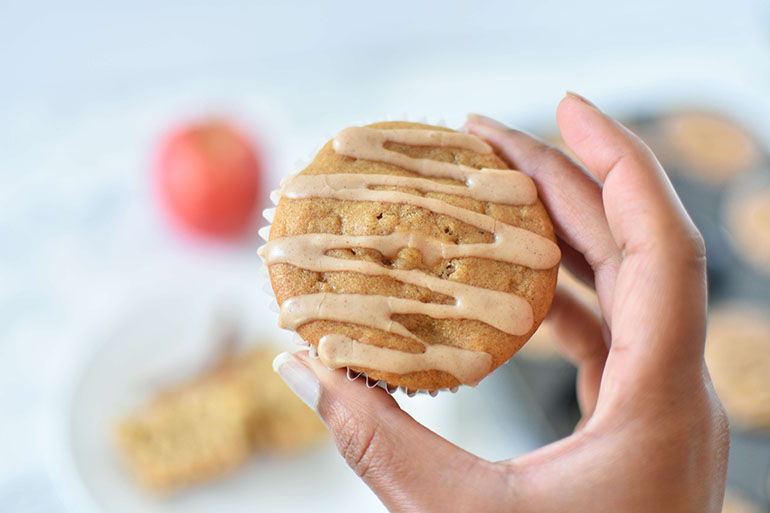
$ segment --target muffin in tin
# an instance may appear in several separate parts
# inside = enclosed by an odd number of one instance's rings
[[[770,430],[770,308],[757,305],[732,303],[718,307],[710,313],[705,352],[706,362],[717,392],[724,405],[730,419],[744,428]]]
[[[653,146],[660,158],[666,162],[667,166],[696,180],[717,186],[725,183],[741,173],[754,169],[761,161],[761,154],[758,144],[747,132],[730,120],[714,113],[698,111],[672,113],[662,116],[657,120]]]
[[[724,224],[735,252],[755,269],[765,274],[770,274],[770,177],[765,177],[762,183],[742,184],[731,193],[725,207]]]
[[[722,513],[762,513],[763,510],[753,502],[747,499],[741,494],[731,491],[729,488],[726,492],[722,509]]]

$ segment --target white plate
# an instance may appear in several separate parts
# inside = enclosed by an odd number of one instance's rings
[[[62,392],[58,418],[53,420],[55,477],[58,487],[71,511],[81,513],[163,512],[167,513],[285,511],[385,511],[376,497],[347,467],[331,443],[301,455],[289,458],[259,457],[231,476],[166,498],[155,497],[135,484],[109,439],[116,419],[151,396],[158,387],[181,379],[204,367],[212,352],[212,333],[217,313],[237,305],[247,340],[264,339],[295,350],[290,334],[276,328],[276,315],[266,308],[269,300],[257,285],[244,286],[234,279],[187,286],[138,301],[136,306],[129,308],[96,337],[69,384]]]
[[[211,360],[217,313],[235,312],[246,341],[266,340],[290,350],[297,350],[290,333],[277,328],[277,315],[268,308],[272,298],[263,292],[253,256],[235,258],[205,272],[198,270],[185,280],[158,285],[156,294],[138,299],[132,307],[124,308],[106,328],[96,333],[66,383],[58,393],[53,417],[47,423],[51,428],[49,455],[58,489],[71,511],[79,513],[188,513],[278,511],[385,512],[377,498],[346,465],[331,443],[293,458],[259,456],[231,476],[161,499],[139,488],[128,473],[110,439],[116,420],[151,397],[158,388],[200,372]],[[528,451],[543,444],[547,428],[538,407],[527,394],[526,385],[511,368],[485,379],[476,389],[462,388],[455,394],[444,392],[434,398],[424,394],[411,398],[397,392],[396,397],[403,408],[420,422],[466,450],[495,461]]]

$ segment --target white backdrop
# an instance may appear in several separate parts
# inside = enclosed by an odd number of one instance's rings
[[[759,0],[618,2],[613,0],[504,2],[171,2],[137,1],[111,6],[104,2],[0,2],[0,507],[13,504],[13,511],[64,511],[48,469],[47,423],[56,391],[82,357],[94,332],[136,297],[170,279],[195,275],[200,268],[238,267],[247,281],[259,266],[251,249],[205,248],[172,233],[160,220],[151,196],[148,166],[156,139],[170,126],[197,113],[226,112],[250,126],[265,146],[271,186],[339,129],[353,123],[406,116],[459,125],[467,112],[482,112],[522,126],[551,124],[555,107],[566,88],[578,91],[617,115],[663,104],[709,104],[745,121],[770,143],[770,5]]]

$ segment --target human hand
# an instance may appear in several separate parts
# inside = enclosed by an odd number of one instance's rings
[[[729,446],[728,424],[703,361],[706,315],[705,249],[701,236],[685,212],[659,163],[641,140],[579,96],[568,93],[556,111],[563,138],[588,171],[558,151],[529,136],[481,116],[470,116],[466,124],[468,132],[484,138],[510,166],[531,176],[552,217],[561,246],[564,265],[596,288],[600,300],[601,316],[564,291],[558,289],[549,315],[559,350],[578,366],[578,397],[583,419],[571,436],[525,455],[501,462],[489,462],[460,449],[411,419],[385,391],[347,380],[344,371],[330,371],[305,353],[278,356],[274,365],[285,380],[325,421],[346,461],[391,511],[639,512],[663,511],[716,512],[721,510]]]

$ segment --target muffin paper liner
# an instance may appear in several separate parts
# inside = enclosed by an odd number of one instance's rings
[[[434,390],[426,390],[422,389],[414,390],[403,387],[391,385],[382,380],[374,380],[362,372],[356,372],[345,366],[347,380],[351,382],[363,378],[367,388],[372,389],[378,387],[392,395],[399,389],[409,397],[413,397],[417,394],[427,394],[433,397],[437,396],[439,392],[447,392],[455,393],[459,390],[459,386]],[[272,191],[269,196],[274,206],[264,210],[262,216],[269,223],[258,230],[259,236],[267,243],[279,198],[280,189]],[[280,313],[280,308],[276,301],[269,277],[268,267],[263,261],[259,269],[267,278],[262,290],[272,298],[269,309],[276,313]],[[316,348],[294,331],[292,331],[294,343],[308,348],[309,357],[319,359]],[[299,161],[294,165],[300,171],[308,165],[326,142],[318,146],[315,151],[310,154],[308,159]],[[431,123],[424,117],[414,122],[429,124],[446,127],[446,123],[442,120],[436,123]],[[283,187],[287,181],[298,173],[286,175],[280,182],[279,187]],[[408,116],[402,116],[398,118],[389,118],[384,121],[409,121]],[[264,246],[263,244],[257,251],[261,259]],[[334,135],[326,137],[325,141],[332,139]],[[373,123],[373,121],[361,123],[363,125]]]

